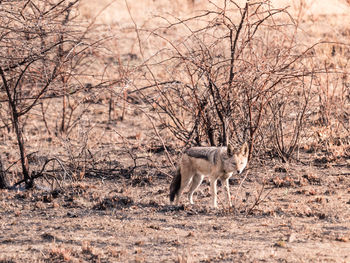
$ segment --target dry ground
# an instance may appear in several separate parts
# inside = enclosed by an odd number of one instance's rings
[[[301,162],[285,165],[274,159],[258,163],[253,161],[242,176],[231,180],[231,192],[234,198],[235,209],[228,209],[221,186],[219,196],[219,210],[209,208],[210,199],[208,183],[203,183],[195,198],[196,205],[190,207],[183,195],[184,205],[179,207],[171,206],[168,201],[168,191],[172,170],[159,142],[146,118],[130,108],[126,109],[127,120],[107,125],[108,107],[96,102],[89,110],[90,120],[98,120],[89,135],[89,147],[95,159],[96,166],[84,172],[80,181],[68,182],[61,187],[51,191],[38,182],[39,187],[29,191],[0,190],[0,262],[261,262],[350,262],[350,160],[345,157],[329,160],[324,152],[318,150],[311,153],[301,150]],[[349,37],[345,32],[350,29],[343,26],[349,18],[345,1],[336,1],[339,5],[333,3],[328,6],[328,13],[323,13],[324,5],[318,9],[313,5],[308,8],[303,23],[303,34],[298,37],[306,41],[337,37]],[[32,142],[28,147],[28,152],[39,152],[40,156],[63,156],[70,159],[66,150],[82,144],[81,135],[76,135],[76,141],[50,135],[46,131],[44,123],[27,124],[26,140]],[[108,24],[112,27],[125,27],[125,34],[132,35],[128,28],[133,26],[123,1],[113,1],[112,10],[102,12],[98,22]],[[11,133],[1,134],[0,149],[6,157],[6,165],[17,159],[16,146]],[[155,1],[144,1],[142,5],[138,6],[128,2],[137,22],[143,23],[154,10],[148,6]],[[175,1],[173,6],[158,0],[163,12],[190,10],[190,4],[182,5]],[[95,17],[92,10],[99,12],[96,7],[86,0],[81,7],[81,15],[88,19]],[[126,39],[120,36],[120,52],[132,53]],[[175,161],[178,157],[176,143],[169,140],[170,154]],[[61,110],[58,102],[47,114],[47,119]],[[198,10],[204,8],[203,1],[196,1]],[[41,118],[40,112],[34,112],[32,117]],[[151,144],[155,153],[146,152]],[[125,147],[130,145],[130,153]],[[136,157],[136,167],[132,165]]]
[[[156,173],[149,177],[123,177],[123,173],[104,178],[87,178],[83,181],[53,192],[40,190],[26,191],[0,191],[0,223],[1,229],[0,240],[1,262],[261,262],[348,262],[350,258],[350,169],[349,160],[343,160],[337,164],[321,164],[316,166],[300,165],[285,166],[273,165],[271,169],[256,167],[247,170],[248,176],[241,189],[237,178],[231,181],[231,190],[235,198],[235,210],[229,210],[225,202],[223,190],[220,186],[219,210],[209,208],[210,197],[208,184],[204,183],[195,197],[196,202],[195,206],[189,206],[183,196],[184,205],[177,208],[168,204],[168,190],[170,179],[166,174]],[[254,207],[254,203],[265,180],[265,187],[259,199],[263,201]]]

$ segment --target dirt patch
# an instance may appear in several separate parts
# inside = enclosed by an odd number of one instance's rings
[[[153,181],[152,185],[135,185],[128,179],[115,179],[103,184],[100,178],[91,178],[59,191],[49,192],[38,190],[21,192],[2,190],[0,211],[1,229],[0,249],[2,262],[146,262],[251,262],[256,261],[279,262],[301,262],[320,261],[343,262],[349,260],[350,254],[350,192],[349,165],[325,169],[321,167],[310,168],[303,165],[294,165],[285,170],[271,167],[270,179],[257,168],[253,168],[248,171],[249,175],[242,188],[238,188],[241,177],[231,181],[231,191],[235,197],[235,209],[228,209],[223,189],[219,186],[219,209],[213,209],[209,206],[210,202],[209,187],[205,182],[195,195],[195,205],[190,206],[184,196],[182,200],[184,204],[178,207],[168,204],[168,190],[170,178],[159,178]],[[261,196],[262,202],[253,206],[262,186],[262,179],[266,182]],[[278,176],[280,183],[275,183]]]

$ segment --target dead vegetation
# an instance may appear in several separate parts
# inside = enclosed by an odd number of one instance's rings
[[[349,129],[350,95],[349,62],[350,56],[349,27],[328,15],[310,16],[307,1],[300,1],[300,5],[275,7],[270,1],[190,1],[182,5],[175,1],[172,6],[162,1],[145,2],[138,6],[130,1],[115,1],[99,7],[89,1],[54,1],[2,1],[0,5],[0,189],[0,262],[226,262],[281,261],[296,262],[323,261],[346,262],[349,258],[350,152]],[[225,207],[223,193],[219,193],[219,210],[207,207],[210,196],[206,182],[197,193],[198,204],[176,207],[168,205],[168,188],[179,156],[184,147],[192,145],[225,145],[229,139],[238,144],[248,140],[251,154],[249,168],[241,177],[231,178],[234,208]],[[322,24],[327,22],[334,27],[332,31]],[[145,12],[147,3],[155,6]],[[120,19],[110,16],[119,11]]]

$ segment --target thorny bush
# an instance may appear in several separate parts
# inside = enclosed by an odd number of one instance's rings
[[[0,8],[0,106],[1,129],[15,133],[19,150],[21,169],[27,189],[33,186],[33,179],[39,176],[35,172],[31,173],[27,158],[30,154],[26,152],[26,144],[31,142],[25,141],[24,137],[26,124],[30,119],[29,114],[35,109],[42,114],[43,121],[49,134],[53,127],[49,127],[48,122],[57,124],[57,120],[47,120],[45,113],[48,107],[52,106],[51,100],[62,99],[62,116],[60,126],[55,132],[69,133],[72,127],[76,126],[86,108],[86,97],[92,98],[91,88],[98,88],[103,86],[101,81],[93,86],[88,83],[95,76],[99,76],[97,72],[92,73],[88,70],[96,59],[92,57],[102,39],[92,40],[89,34],[91,27],[76,20],[78,0],[53,0],[47,1],[37,0],[35,1],[1,1]],[[84,105],[80,115],[72,118],[80,105]],[[74,96],[82,90],[82,96]]]
[[[294,19],[286,9],[274,9],[268,1],[248,2],[242,7],[233,1],[224,1],[223,6],[213,5],[211,9],[185,19],[170,17],[160,17],[163,21],[163,26],[155,29],[138,30],[140,48],[144,55],[146,74],[149,86],[137,89],[139,95],[149,106],[162,123],[161,127],[170,131],[174,136],[185,144],[194,144],[225,145],[229,139],[239,143],[250,141],[250,153],[273,153],[287,162],[299,146],[301,139],[310,135],[305,133],[306,124],[311,122],[309,117],[317,113],[317,89],[316,80],[322,74],[328,73],[317,64],[317,56],[316,49],[321,43],[308,47],[298,44],[297,37],[299,21]],[[146,47],[157,41],[163,43],[164,48],[147,56]],[[143,38],[148,41],[143,45]]]

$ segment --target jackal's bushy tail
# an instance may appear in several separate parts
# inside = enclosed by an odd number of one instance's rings
[[[179,190],[181,185],[181,178],[180,167],[178,167],[171,183],[170,188],[170,202],[173,202],[175,197]]]

